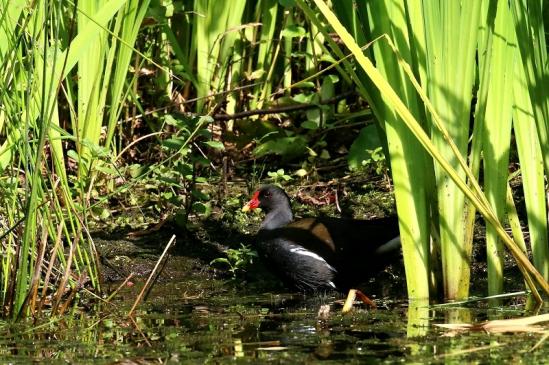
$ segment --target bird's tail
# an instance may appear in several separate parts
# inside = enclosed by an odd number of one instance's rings
[[[391,253],[399,249],[401,245],[401,243],[400,236],[397,236],[377,248],[375,252],[377,254],[383,255]]]

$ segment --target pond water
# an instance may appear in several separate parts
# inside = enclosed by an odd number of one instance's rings
[[[182,281],[156,284],[144,304],[139,305],[133,320],[126,316],[140,290],[139,285],[123,289],[110,304],[103,303],[90,309],[75,308],[74,313],[56,321],[33,323],[29,320],[13,324],[0,323],[0,363],[19,364],[42,361],[50,363],[145,364],[171,363],[196,364],[210,363],[341,364],[398,363],[515,363],[538,364],[549,363],[549,341],[542,342],[537,349],[530,351],[544,336],[539,333],[518,333],[490,334],[482,332],[468,332],[454,333],[433,325],[437,323],[472,322],[529,315],[524,308],[524,297],[507,298],[500,307],[489,309],[484,301],[467,307],[426,307],[410,308],[404,300],[378,300],[378,309],[372,310],[358,304],[350,314],[341,314],[340,298],[311,296],[280,293],[246,294],[251,290],[243,287],[212,284],[206,289],[204,283]],[[330,305],[330,312],[326,319],[318,319],[320,305]]]

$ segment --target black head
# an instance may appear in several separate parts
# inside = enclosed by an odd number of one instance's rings
[[[257,208],[261,208],[265,213],[278,209],[290,209],[290,200],[287,194],[280,187],[273,185],[264,185],[258,190],[254,194],[251,200],[241,209],[244,211],[252,210]]]

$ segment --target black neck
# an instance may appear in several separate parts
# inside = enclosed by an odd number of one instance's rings
[[[284,205],[277,207],[267,213],[260,227],[260,230],[270,230],[282,227],[293,221],[293,215],[289,203]]]

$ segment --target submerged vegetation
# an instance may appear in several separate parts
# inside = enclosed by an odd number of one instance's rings
[[[394,194],[399,219],[409,299],[464,300],[470,296],[474,228],[479,212],[485,221],[488,295],[504,292],[503,264],[506,250],[512,255],[536,301],[549,293],[549,252],[545,177],[549,167],[549,98],[543,87],[548,77],[546,8],[541,0],[435,2],[333,1],[331,5],[322,0],[202,1],[103,0],[71,2],[0,0],[0,61],[4,71],[0,81],[0,288],[1,316],[15,318],[66,313],[83,291],[100,295],[102,290],[101,259],[92,239],[100,231],[156,231],[170,219],[185,238],[211,216],[240,223],[246,219],[234,212],[248,193],[263,181],[319,187],[316,194],[295,194],[302,203],[318,206],[345,204],[344,193],[355,194],[370,178]],[[225,268],[236,278],[257,257],[246,242],[232,242],[222,258],[206,258],[214,267]],[[229,185],[240,181],[242,195],[228,197]]]

